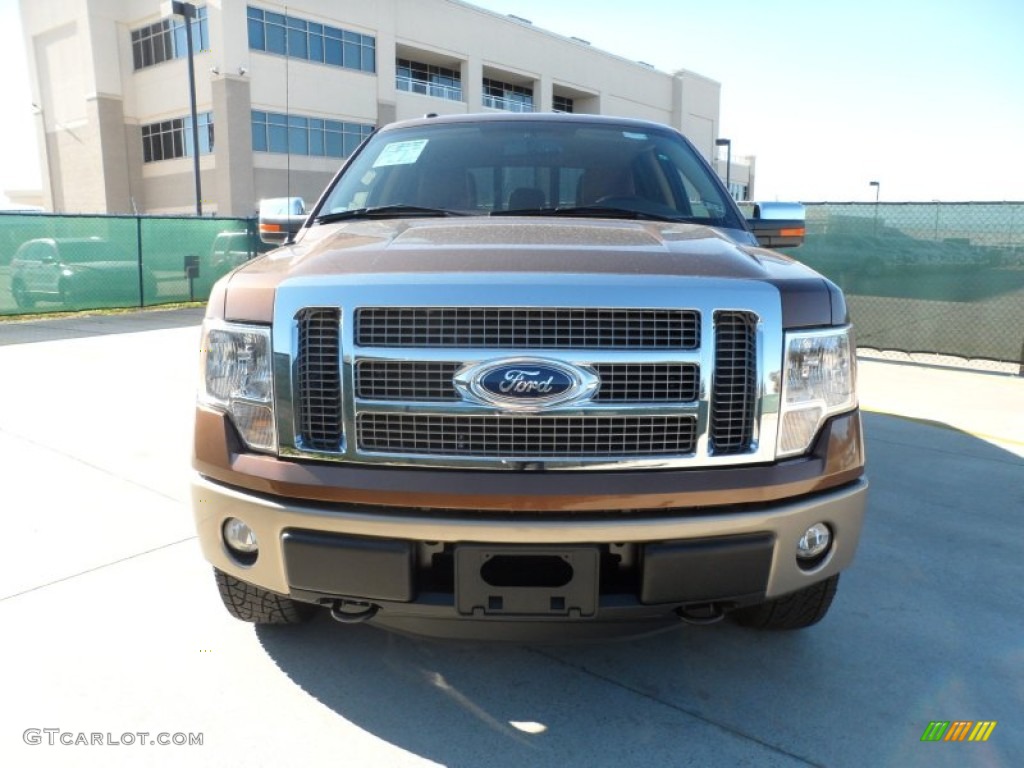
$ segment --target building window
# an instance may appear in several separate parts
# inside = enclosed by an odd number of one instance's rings
[[[181,117],[142,126],[143,158],[145,163],[184,157],[193,155],[193,147],[190,117]],[[212,152],[214,144],[214,134],[213,117],[211,112],[197,113],[197,120],[200,150],[200,154],[208,154]]]
[[[484,77],[483,82],[484,91],[483,98],[483,106],[498,109],[515,112],[534,112],[532,88],[510,84]]]
[[[396,88],[399,90],[427,95],[454,101],[462,101],[461,73],[455,70],[405,59],[397,58],[396,63]]]
[[[249,49],[256,50],[366,72],[375,72],[375,37],[308,21],[302,19],[249,6],[247,10]]]
[[[373,132],[373,125],[344,122],[303,116],[257,111],[252,111],[252,146],[254,151],[276,153],[340,158],[351,155],[365,138]]]
[[[131,32],[133,60],[134,69],[139,70],[171,59],[182,58],[187,55],[186,24],[182,19],[175,18],[163,20]],[[209,39],[206,7],[197,7],[196,16],[192,21],[193,48],[196,52],[209,51]]]
[[[553,97],[553,111],[563,113],[573,113],[573,100],[572,98],[555,95]]]

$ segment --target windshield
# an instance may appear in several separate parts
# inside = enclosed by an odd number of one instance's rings
[[[636,127],[612,123],[508,120],[497,122],[427,124],[376,133],[337,182],[317,215],[320,221],[378,215],[586,215],[682,221],[743,229],[743,225],[723,190],[691,147],[675,132],[653,126]]]

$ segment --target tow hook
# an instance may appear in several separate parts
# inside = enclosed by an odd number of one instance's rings
[[[358,624],[373,618],[380,610],[379,605],[364,602],[342,599],[337,599],[331,604],[330,613],[331,617],[340,623],[349,624]]]
[[[681,606],[675,610],[678,617],[684,622],[695,625],[709,625],[717,623],[724,618],[725,612],[721,605],[717,603],[708,603],[684,606]]]

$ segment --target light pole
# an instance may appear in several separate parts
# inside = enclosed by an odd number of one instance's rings
[[[718,138],[715,142],[716,147],[725,146],[727,150],[726,186],[730,196],[732,196],[732,192],[730,187],[731,175],[731,140],[727,138]]]
[[[192,22],[196,15],[196,8],[194,4],[177,0],[170,0],[162,4],[161,9],[164,15],[181,16],[185,19],[190,101],[191,132],[192,136],[196,215],[202,217],[202,202],[197,115],[192,30]]]
[[[878,218],[878,210],[880,191],[880,181],[869,181],[869,186],[875,187],[875,191],[876,195],[874,215],[873,230],[873,234],[877,236]]]

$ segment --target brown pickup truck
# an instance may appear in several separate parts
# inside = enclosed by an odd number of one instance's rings
[[[644,633],[683,621],[709,623],[730,614],[743,624],[769,628],[804,628],[823,618],[858,544],[867,489],[851,330],[843,296],[835,285],[794,260],[764,247],[798,245],[804,234],[799,212],[762,209],[746,220],[706,162],[677,131],[653,123],[593,116],[489,114],[426,118],[387,126],[370,137],[341,169],[292,241],[230,273],[214,287],[204,325],[195,434],[193,504],[199,536],[227,609],[239,619],[260,623],[299,623],[324,606],[337,619],[432,634],[523,639]]]

